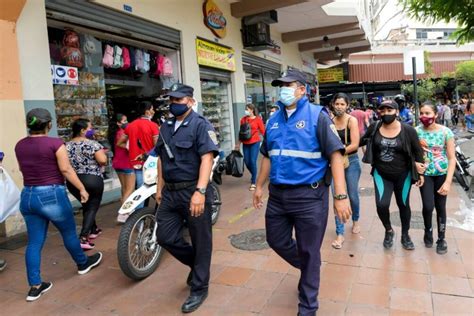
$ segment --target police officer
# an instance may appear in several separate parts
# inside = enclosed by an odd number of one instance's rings
[[[216,134],[211,124],[203,117],[191,110],[194,104],[192,87],[181,84],[174,84],[166,95],[170,98],[170,111],[175,117],[171,120],[167,120],[161,127],[159,138],[155,149],[159,157],[158,168],[158,181],[156,197],[160,205],[157,214],[158,229],[157,234],[158,243],[182,263],[190,267],[187,283],[191,288],[189,296],[182,306],[182,313],[188,313],[197,309],[207,297],[210,275],[210,268],[212,248],[211,211],[212,191],[207,189],[214,158],[218,153]],[[191,239],[191,245],[183,237],[184,219],[186,221]]]
[[[334,208],[337,216],[345,223],[351,214],[347,197],[342,156],[344,149],[336,130],[326,111],[322,107],[310,103],[306,96],[305,86],[306,82],[305,75],[298,70],[290,70],[280,78],[273,81],[271,85],[280,87],[278,104],[281,110],[275,113],[269,120],[261,150],[263,157],[253,199],[254,206],[260,209],[263,205],[263,187],[268,177],[270,178],[269,197],[265,216],[267,241],[271,248],[290,264],[300,270],[298,315],[315,315],[318,308],[317,298],[319,290],[321,255],[320,250],[328,218],[328,183],[331,179],[324,179],[330,162],[335,189]],[[293,228],[296,233],[296,242],[292,237]]]
[[[399,94],[394,97],[394,101],[398,104],[399,108],[399,113],[400,121],[404,123],[409,125],[413,125],[413,115],[412,111],[408,108],[406,106],[406,100],[404,95],[400,94]]]

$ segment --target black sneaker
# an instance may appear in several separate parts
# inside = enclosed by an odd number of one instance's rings
[[[388,249],[392,247],[393,245],[394,232],[393,230],[391,231],[386,231],[385,233],[385,237],[383,241],[383,244],[384,248]]]
[[[402,247],[406,250],[414,250],[415,248],[415,247],[409,235],[408,234],[404,234],[403,236],[402,234],[401,241]]]
[[[86,264],[78,266],[78,274],[82,275],[87,273],[92,269],[99,265],[101,261],[103,256],[101,252],[99,252],[89,256],[88,255],[88,260]]]
[[[446,249],[448,249],[446,241],[443,239],[438,239],[437,243],[436,252],[439,254],[446,254],[448,250]]]
[[[31,302],[37,300],[43,294],[52,288],[53,284],[50,282],[42,282],[40,286],[41,287],[35,288],[36,287],[31,287],[28,293],[28,295],[26,299],[26,301]]]
[[[432,232],[427,232],[425,231],[423,240],[426,248],[431,248],[433,245],[433,236]]]

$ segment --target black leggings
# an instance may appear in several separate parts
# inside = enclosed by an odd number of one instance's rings
[[[82,237],[87,237],[91,232],[97,228],[95,220],[97,211],[99,209],[103,194],[104,186],[103,178],[99,176],[94,175],[82,174],[78,174],[79,179],[80,179],[89,195],[89,199],[86,203],[82,203],[83,213],[83,220],[82,227],[80,235]],[[72,183],[67,182],[67,187],[70,192],[74,197],[80,201],[80,193],[78,189],[71,184]]]
[[[446,212],[446,208],[447,196],[441,195],[437,192],[446,180],[446,175],[439,176],[424,176],[424,185],[420,189],[422,199],[423,209],[423,216],[425,228],[425,232],[432,232],[432,216],[434,208],[436,208],[438,233],[438,239],[445,239],[446,219],[447,217]]]
[[[396,202],[399,209],[402,230],[402,234],[408,234],[410,226],[411,212],[409,201],[409,197],[411,188],[411,173],[409,172],[399,177],[392,179],[385,178],[380,175],[377,170],[374,170],[373,178],[374,177],[376,201],[377,213],[387,232],[388,231],[392,230],[390,219],[390,210],[389,210],[392,194],[395,193]]]

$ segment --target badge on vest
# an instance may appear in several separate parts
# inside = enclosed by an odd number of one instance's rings
[[[275,122],[270,129],[278,129],[279,127],[278,122]]]
[[[296,124],[296,128],[299,129],[303,129],[305,126],[305,121],[301,120],[302,121],[298,121]]]

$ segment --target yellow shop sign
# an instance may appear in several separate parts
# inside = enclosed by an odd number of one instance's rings
[[[344,77],[343,68],[328,68],[326,69],[318,69],[318,79],[319,83],[337,82],[345,80],[344,79]]]
[[[235,71],[236,67],[235,58],[235,53],[234,49],[215,44],[201,39],[196,39],[196,48],[198,63],[200,65],[232,71]]]

